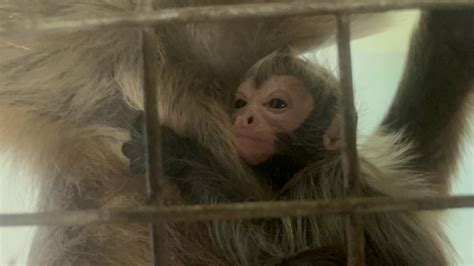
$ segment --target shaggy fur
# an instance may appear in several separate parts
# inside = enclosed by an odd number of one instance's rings
[[[145,192],[143,176],[132,176],[128,168],[128,162],[121,152],[121,145],[128,140],[128,131],[137,111],[143,109],[141,36],[140,29],[131,27],[79,32],[1,36],[0,41],[0,149],[9,155],[14,166],[31,177],[40,194],[39,210],[73,210],[139,206],[143,204]],[[254,200],[269,200],[274,196],[256,182],[241,163],[235,150],[225,103],[242,74],[256,61],[275,50],[289,45],[302,50],[321,44],[334,30],[334,19],[324,16],[210,24],[168,25],[157,27],[156,59],[160,66],[158,87],[161,122],[180,135],[191,138],[210,150],[227,171],[233,173],[232,181],[237,191],[251,191]],[[169,230],[173,265],[272,265],[312,248],[327,246],[344,251],[342,217],[298,217],[266,221],[214,222],[210,224],[170,225]],[[146,265],[150,263],[149,233],[145,225],[87,225],[78,227],[45,227],[38,230],[29,260],[31,265]],[[367,233],[373,243],[369,243],[369,258],[377,265],[443,265],[447,263],[441,243],[444,237],[436,217],[431,213],[372,214],[364,220]],[[361,166],[365,195],[431,195],[436,192],[423,184],[429,177],[412,170],[405,164],[412,156],[408,144],[399,145],[400,137],[381,133],[361,148]],[[133,12],[138,4],[133,0],[17,0],[0,2],[0,23],[9,23],[29,17],[54,16],[68,18],[79,18]],[[295,179],[280,198],[303,199],[333,198],[341,195],[342,182],[338,158],[322,163],[316,163]],[[216,3],[249,2],[255,1],[163,1],[155,3],[160,7]],[[181,203],[181,198],[170,196],[169,203]]]

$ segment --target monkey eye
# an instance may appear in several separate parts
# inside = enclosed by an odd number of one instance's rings
[[[282,109],[287,107],[289,105],[286,102],[281,99],[277,98],[273,99],[272,99],[268,102],[268,106],[271,108],[276,109]]]
[[[241,99],[237,99],[234,103],[234,107],[235,109],[239,109],[245,106],[246,106],[247,102]]]

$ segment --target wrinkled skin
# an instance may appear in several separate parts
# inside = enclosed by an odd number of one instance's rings
[[[265,82],[260,88],[256,88],[253,80],[249,79],[243,82],[239,87],[235,96],[233,118],[233,128],[238,141],[237,148],[239,154],[244,161],[251,165],[255,165],[263,162],[276,153],[276,149],[277,133],[284,133],[289,134],[301,125],[313,109],[313,98],[303,83],[294,77],[290,76],[275,76]]]

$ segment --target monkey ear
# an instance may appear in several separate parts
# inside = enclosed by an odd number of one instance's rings
[[[341,116],[338,112],[332,120],[330,124],[323,137],[323,144],[325,149],[328,150],[339,150],[341,145],[341,123],[342,121]]]

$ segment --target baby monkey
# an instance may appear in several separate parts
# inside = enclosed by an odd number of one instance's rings
[[[340,142],[340,117],[337,112],[338,91],[338,84],[333,75],[321,66],[307,62],[297,57],[290,52],[275,52],[254,65],[246,74],[235,95],[234,108],[232,115],[234,132],[237,139],[237,150],[241,158],[258,173],[263,174],[274,188],[280,189],[288,180],[309,163],[314,162],[325,157],[330,153],[338,153]]]
[[[280,190],[292,176],[304,168],[307,164],[326,157],[328,153],[337,153],[339,147],[340,119],[337,113],[338,84],[333,75],[324,68],[307,62],[286,51],[277,51],[257,62],[245,75],[235,94],[232,113],[228,115],[232,120],[232,125],[236,140],[236,148],[243,162],[259,176],[263,176],[272,190]],[[169,129],[162,127],[162,148],[164,156],[164,173],[176,182],[181,192],[187,191],[194,182],[214,183],[216,175],[226,176],[230,173],[216,173],[216,169],[223,169],[214,163],[212,152],[207,150],[192,140],[180,137]],[[123,145],[123,152],[131,161],[131,167],[134,172],[140,173],[144,171],[144,150],[142,132],[143,118],[141,114],[134,126],[136,132],[132,134],[132,141]],[[200,202],[199,191],[194,191],[192,202]],[[206,176],[196,177],[197,172],[210,174],[206,182]],[[235,201],[242,201],[248,199],[240,198]],[[213,192],[200,191],[205,194]],[[180,184],[188,186],[183,188]]]
[[[179,197],[187,204],[205,204],[220,202],[237,202],[285,199],[295,192],[287,185],[296,175],[310,164],[319,160],[338,157],[340,120],[337,113],[338,83],[330,72],[317,65],[310,64],[288,52],[277,51],[257,62],[245,75],[234,96],[232,110],[229,114],[235,139],[237,152],[249,171],[249,183],[245,184],[222,166],[218,164],[212,152],[201,146],[195,141],[181,137],[166,127],[161,126],[162,136],[163,168],[164,174],[179,191]],[[257,257],[256,266],[264,263],[272,265],[300,265],[304,261],[328,266],[345,265],[346,256],[343,249],[331,246],[319,246],[306,251],[276,256],[259,247],[259,241],[248,241],[254,236],[265,239],[270,236],[266,245],[272,246],[283,225],[277,220],[247,222],[231,224],[220,228],[247,228],[241,240],[234,238],[232,233],[234,229],[226,229],[218,236],[248,247],[254,255],[247,255],[248,259]],[[131,169],[136,173],[144,173],[144,149],[142,133],[143,118],[141,114],[134,126],[137,132],[132,132],[132,140],[123,145],[123,152],[131,160]],[[211,251],[220,257],[228,247],[219,246]],[[265,191],[263,198],[259,191]]]

